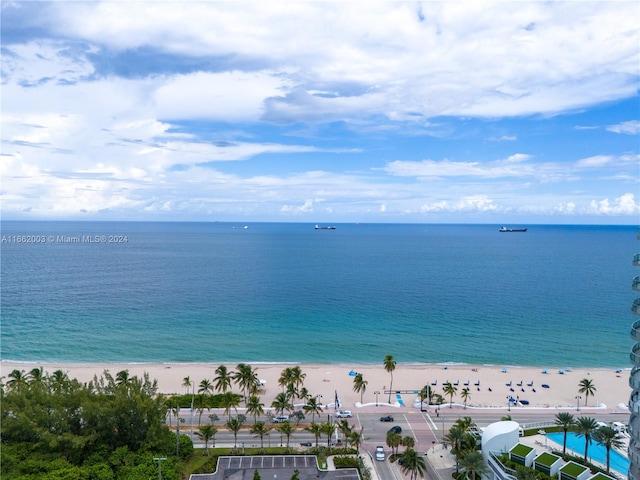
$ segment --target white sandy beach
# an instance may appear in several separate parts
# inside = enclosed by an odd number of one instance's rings
[[[630,391],[628,384],[629,370],[575,368],[571,369],[547,368],[548,374],[538,367],[507,367],[493,366],[453,365],[398,365],[393,373],[393,391],[410,391],[419,390],[425,385],[431,385],[436,393],[443,394],[443,382],[457,383],[457,392],[453,399],[454,404],[463,404],[460,394],[463,388],[470,388],[467,407],[484,408],[507,408],[507,396],[530,402],[520,408],[577,408],[577,395],[583,396],[580,402],[581,411],[595,408],[621,412],[625,411]],[[377,396],[379,404],[387,403],[390,395],[382,393],[390,388],[390,375],[381,365],[299,364],[306,376],[304,386],[311,395],[322,395],[321,404],[332,404],[337,391],[342,407],[356,410],[375,403]],[[6,376],[14,369],[28,371],[37,366],[50,373],[59,369],[82,382],[87,382],[106,369],[114,375],[121,370],[128,370],[130,374],[140,376],[145,372],[158,381],[159,392],[167,394],[174,393],[184,393],[183,380],[188,376],[197,385],[205,378],[213,381],[218,364],[77,364],[61,363],[43,364],[8,362],[2,361],[1,375]],[[266,388],[262,395],[265,405],[270,405],[273,398],[281,391],[278,382],[282,370],[293,364],[252,364],[259,378],[266,381]],[[360,394],[353,391],[353,376],[349,375],[351,371],[361,373],[367,385],[363,398],[364,405],[360,405]],[[585,395],[578,392],[580,379],[590,378],[597,390],[585,406]],[[401,398],[406,407],[412,407],[418,396],[412,393],[402,393]],[[395,393],[391,397],[391,408],[399,408]],[[229,370],[235,370],[235,365],[228,364]]]

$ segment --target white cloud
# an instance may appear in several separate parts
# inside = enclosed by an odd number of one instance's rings
[[[640,134],[640,121],[636,120],[622,122],[616,125],[611,125],[605,128],[606,130],[611,132],[632,135],[636,135]]]
[[[454,201],[443,200],[430,204],[425,204],[420,207],[421,213],[442,212],[464,212],[466,211],[489,212],[498,210],[498,206],[494,204],[492,199],[485,195],[473,195],[471,196],[466,196]]]
[[[527,154],[515,154],[505,159],[492,162],[454,162],[447,160],[440,161],[426,160],[417,162],[409,161],[392,161],[383,170],[393,176],[416,177],[448,177],[471,176],[489,178],[535,176],[540,175],[533,167],[521,164],[532,158]]]
[[[309,199],[308,199],[301,205],[294,206],[290,205],[283,205],[280,210],[283,213],[295,213],[293,214],[302,213],[308,213],[314,211],[314,201]]]
[[[235,72],[211,73],[201,72],[173,77],[156,89],[153,95],[159,117],[173,120],[206,118],[214,120],[235,122],[244,121],[257,122],[263,114],[265,99],[282,94],[289,82],[269,72],[249,73],[234,71]]]
[[[421,21],[414,3],[373,2],[364,9],[360,3],[302,2],[286,4],[230,2],[98,2],[76,3],[53,2],[49,11],[48,26],[65,35],[99,46],[101,53],[141,49],[215,61],[227,71],[215,74],[189,74],[168,83],[158,95],[163,106],[180,113],[180,100],[169,94],[178,91],[185,100],[182,112],[187,112],[190,104],[203,115],[208,105],[233,113],[233,104],[255,113],[280,83],[302,92],[326,91],[337,92],[337,97],[321,99],[310,95],[281,95],[271,112],[278,121],[319,121],[318,111],[332,117],[357,118],[378,113],[394,119],[419,119],[408,114],[417,112],[426,117],[441,115],[504,116],[560,112],[636,94],[637,83],[638,41],[637,9],[633,2],[618,2],[614,8],[606,2],[511,3],[486,1],[473,3],[431,2],[422,4]],[[246,75],[258,78],[255,90],[244,88],[242,76],[229,73],[243,69]],[[207,90],[207,77],[214,81]],[[193,104],[201,94],[201,105]],[[277,73],[279,80],[269,77]]]
[[[621,183],[637,181],[638,154],[632,149],[595,145],[579,150],[583,158],[570,158],[565,147],[541,151],[560,137],[538,136],[545,117],[620,99],[637,98],[639,47],[638,9],[634,2],[439,2],[411,3],[305,2],[51,2],[3,4],[3,23],[22,18],[25,25],[4,23],[8,31],[39,32],[37,41],[3,34],[2,91],[2,145],[3,211],[61,214],[115,212],[125,217],[141,212],[204,215],[317,214],[318,205],[335,216],[371,212],[389,217],[410,212],[488,212],[529,209],[537,213],[597,211],[609,215],[636,213],[635,199],[619,195]],[[577,197],[562,184],[597,175],[613,187]],[[600,122],[611,132],[638,135],[640,122],[609,119]],[[469,126],[457,116],[488,118],[520,117],[511,125]],[[535,189],[548,182],[559,183],[552,201]],[[514,127],[531,113],[540,123]],[[580,117],[575,123],[592,124],[594,118]],[[467,145],[463,148],[453,144],[454,135]],[[11,17],[15,9],[25,16]]]
[[[595,156],[579,160],[576,164],[577,167],[587,168],[602,167],[611,164],[615,160],[614,156],[608,155],[597,155]]]
[[[616,197],[612,203],[609,199],[593,200],[589,203],[588,213],[600,215],[636,215],[640,214],[640,204],[636,203],[634,194],[630,193],[627,193],[617,198]]]

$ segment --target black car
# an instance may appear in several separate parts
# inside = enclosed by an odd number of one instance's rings
[[[393,422],[394,420],[393,416],[389,416],[391,415],[387,416],[384,416],[380,418],[380,421],[383,422]]]
[[[388,433],[394,433],[399,434],[402,432],[402,428],[399,426],[396,425],[392,427],[388,430]]]
[[[312,446],[312,442],[301,442],[300,445],[304,447],[310,447]]]

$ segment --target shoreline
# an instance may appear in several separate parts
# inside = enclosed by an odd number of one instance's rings
[[[426,386],[443,396],[447,407],[451,398],[444,394],[442,385],[448,381],[456,387],[453,404],[463,405],[461,393],[464,388],[468,389],[467,408],[508,409],[508,397],[518,400],[510,408],[545,409],[577,409],[594,410],[625,412],[631,390],[628,384],[630,368],[539,367],[521,366],[476,365],[455,363],[437,364],[397,364],[393,374],[392,389],[388,388],[392,377],[381,364],[278,362],[244,362],[253,367],[260,379],[265,381],[266,388],[260,395],[266,407],[270,406],[273,399],[281,390],[278,380],[283,369],[298,365],[305,375],[304,386],[312,396],[318,396],[328,406],[337,392],[342,408],[356,410],[376,403],[394,410],[403,407],[412,408],[418,397],[416,392]],[[31,369],[42,367],[47,374],[60,369],[85,384],[107,369],[113,375],[122,370],[128,370],[131,376],[148,373],[150,378],[158,381],[158,392],[165,394],[185,394],[184,379],[188,376],[194,385],[191,390],[197,390],[202,379],[214,380],[217,366],[226,365],[230,372],[235,370],[237,363],[200,362],[188,363],[173,362],[159,363],[124,363],[22,362],[2,360],[0,364],[0,374],[6,378],[13,369],[24,370],[27,374]],[[596,390],[585,406],[586,395],[579,393],[579,381],[590,378]],[[361,394],[354,391],[354,373],[361,373],[367,385],[361,401]],[[234,384],[233,391],[240,391]]]
[[[172,361],[101,361],[97,362],[87,361],[57,360],[24,360],[2,359],[0,365],[60,365],[83,366],[118,365],[143,365],[160,366],[164,365],[187,366],[191,365],[200,366],[236,365],[241,363],[260,366],[299,365],[322,365],[344,367],[382,367],[382,361],[374,363],[362,362],[343,362],[289,361]],[[562,369],[570,371],[575,370],[614,370],[630,371],[633,367],[607,366],[579,366],[575,367],[550,363],[542,365],[528,365],[488,363],[478,364],[462,362],[437,362],[433,363],[417,362],[397,362],[397,367],[423,367],[428,368],[441,367],[500,368],[529,369],[542,369],[555,370]]]

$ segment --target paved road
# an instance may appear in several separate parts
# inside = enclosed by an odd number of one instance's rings
[[[432,408],[422,413],[419,408],[366,407],[353,412],[354,416],[347,421],[358,430],[362,429],[364,440],[360,452],[368,454],[372,461],[373,468],[379,480],[404,480],[398,465],[390,463],[387,458],[384,462],[375,461],[375,448],[379,445],[384,446],[388,458],[390,451],[386,444],[386,433],[392,425],[399,425],[402,429],[402,436],[412,436],[415,440],[415,449],[427,457],[427,478],[438,480],[450,479],[453,468],[453,460],[449,451],[442,446],[442,438],[457,419],[468,416],[481,428],[500,420],[507,415],[521,424],[543,422],[552,422],[557,412],[568,411],[577,417],[582,416],[592,417],[599,421],[628,421],[628,414],[594,410],[551,410],[514,408],[510,410],[505,409],[464,409],[460,407],[450,408],[446,405],[437,410]],[[234,442],[233,434],[223,428],[228,416],[218,413],[220,420],[214,423],[219,427],[215,440],[215,445],[231,446]],[[314,446],[316,442],[314,435],[304,431],[297,431],[291,436],[290,443],[291,448],[299,448],[301,442],[311,442]],[[258,447],[260,442],[258,438],[244,430],[238,434],[237,447]],[[185,409],[180,413],[184,420],[179,430],[184,434],[189,434],[191,430],[189,409]],[[264,440],[265,447],[281,445],[281,436],[275,429]],[[380,422],[380,416],[393,415],[394,423]],[[323,433],[319,441],[319,445],[326,445],[327,439]],[[198,416],[196,412],[193,417],[195,432],[198,425]],[[196,446],[205,446],[196,436],[194,442]],[[209,420],[208,413],[202,416],[204,424]],[[253,424],[253,418],[247,418],[247,424]],[[318,421],[327,421],[327,417],[323,415]],[[268,423],[268,416],[258,419]],[[282,436],[282,445],[286,444],[286,438]],[[172,426],[175,430],[175,418]]]
[[[354,411],[354,416],[347,421],[359,430],[364,427],[365,448],[386,444],[386,432],[393,425],[400,425],[403,430],[402,435],[412,435],[416,440],[416,448],[430,448],[433,442],[441,443],[442,437],[457,419],[469,415],[479,427],[484,427],[499,420],[506,415],[510,415],[513,420],[522,424],[546,421],[553,422],[556,413],[567,410],[575,416],[590,416],[599,421],[621,421],[626,423],[629,415],[593,410],[574,411],[569,410],[515,409],[467,409],[443,406],[437,412],[431,407],[428,412],[421,412],[416,408],[395,408],[377,409],[373,407],[364,408],[360,411]],[[215,438],[215,444],[233,445],[233,434],[225,429],[226,416],[218,414],[221,419],[214,423],[219,429]],[[300,442],[311,442],[314,446],[316,441],[313,435],[304,431],[297,431],[291,437],[290,446],[299,446]],[[244,429],[238,435],[238,445],[259,446],[260,440]],[[183,409],[180,416],[184,420],[180,427],[180,433],[189,435],[191,431],[191,418],[189,409]],[[280,445],[281,436],[275,429],[264,440],[265,446]],[[380,422],[380,416],[391,414],[396,419],[394,423]],[[193,415],[193,430],[198,431],[198,413]],[[323,434],[319,441],[319,445],[326,445],[327,439]],[[202,425],[210,420],[206,412],[202,417]],[[253,418],[247,418],[247,425],[253,424]],[[175,430],[175,419],[172,419],[172,429]],[[324,416],[316,421],[327,421]],[[198,438],[194,437],[195,443],[200,444]],[[268,421],[266,416],[258,420]],[[286,444],[286,437],[281,440]]]

